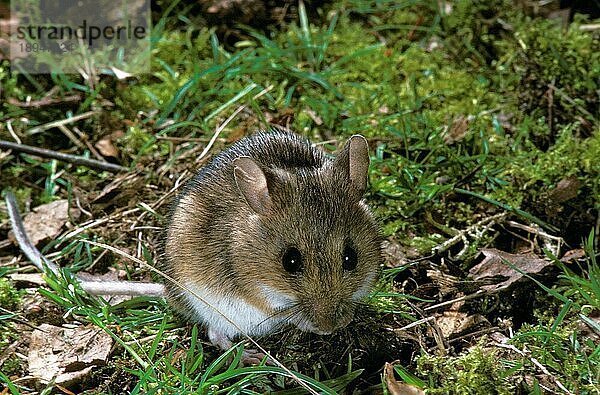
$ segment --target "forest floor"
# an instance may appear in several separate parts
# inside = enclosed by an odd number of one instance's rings
[[[537,2],[510,0],[476,1],[369,1],[241,2],[248,8],[228,9],[236,1],[187,2],[153,1],[150,65],[144,74],[97,66],[91,57],[73,73],[36,74],[17,67],[0,51],[0,191],[14,193],[33,244],[64,270],[60,276],[41,275],[21,252],[12,232],[6,204],[0,201],[0,394],[83,393],[87,394],[300,393],[493,394],[600,394],[600,269],[598,265],[600,216],[600,7],[583,2]],[[170,200],[204,163],[236,140],[272,125],[290,128],[333,154],[352,134],[363,134],[370,145],[371,165],[366,200],[382,225],[384,266],[377,287],[347,328],[325,337],[292,329],[256,340],[284,366],[238,366],[243,343],[224,353],[209,343],[204,328],[185,322],[159,297],[107,300],[84,294],[73,275],[83,271],[94,278],[161,281],[151,269],[160,258],[161,231]],[[51,157],[55,152],[111,163],[113,168]],[[25,152],[25,145],[44,149],[41,153]]]

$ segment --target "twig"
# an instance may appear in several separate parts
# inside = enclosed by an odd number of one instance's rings
[[[6,122],[7,128],[8,130],[11,135],[15,141],[19,144],[21,144],[22,143],[20,138],[19,137],[14,131],[12,127],[12,123],[10,119]]]
[[[33,128],[26,132],[30,135],[40,133],[46,130],[56,127],[60,125],[64,125],[76,122],[77,121],[88,118],[98,113],[98,111],[91,111],[80,114],[61,120],[55,121],[42,125]]]
[[[96,149],[91,144],[89,140],[87,135],[80,130],[77,126],[73,126],[73,131],[78,135],[80,139],[86,146],[90,151],[98,160],[103,161],[104,159]]]
[[[530,226],[524,225],[514,221],[509,221],[505,222],[510,226],[529,232],[530,234],[537,235],[545,241],[547,246],[549,245],[550,249],[555,256],[559,255],[561,247],[564,243],[564,239],[561,237],[551,235],[545,232],[537,226]],[[556,242],[556,247],[551,246],[551,241]]]
[[[13,143],[8,141],[0,140],[0,148],[7,149],[11,149],[20,152],[59,160],[75,164],[106,171],[115,172],[119,172],[128,171],[128,168],[110,163],[82,157],[41,148],[21,144]]]
[[[455,343],[468,338],[477,338],[481,336],[486,334],[493,333],[499,330],[499,328],[495,326],[494,327],[486,328],[476,331],[460,336],[447,340],[449,344]]]
[[[399,332],[407,330],[411,328],[419,325],[425,323],[435,320],[435,317],[431,316],[429,316],[416,321],[403,327],[396,329],[394,329],[394,332]]]
[[[485,292],[482,290],[478,290],[478,291],[472,294],[463,296],[447,301],[426,307],[424,310],[425,311],[433,310],[438,308],[441,307],[452,304],[456,302],[469,300],[480,296]]]
[[[81,149],[86,149],[86,147],[66,126],[61,124],[57,126],[58,129],[77,146]]]
[[[456,244],[461,240],[467,245],[466,235],[471,233],[479,228],[483,226],[485,230],[489,229],[492,225],[503,219],[508,215],[504,212],[483,219],[476,223],[460,231],[456,235],[442,243],[432,248],[432,253],[438,254],[447,250],[451,247]]]
[[[19,101],[13,98],[8,98],[8,103],[15,106],[23,108],[36,108],[71,102],[76,102],[81,101],[81,95],[71,95],[60,98],[55,98],[45,97],[39,100],[36,100],[24,102]]]
[[[579,26],[579,28],[581,31],[588,32],[598,30],[600,30],[600,24],[583,24]]]

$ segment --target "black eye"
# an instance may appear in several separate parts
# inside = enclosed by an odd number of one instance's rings
[[[358,261],[358,257],[355,250],[354,249],[350,247],[346,247],[344,250],[342,260],[344,270],[349,271],[353,270],[356,268]]]
[[[290,273],[297,273],[301,271],[303,267],[302,256],[301,252],[295,247],[291,247],[287,249],[282,258],[282,263],[285,270]]]

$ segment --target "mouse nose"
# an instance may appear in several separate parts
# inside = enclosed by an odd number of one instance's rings
[[[315,329],[314,332],[318,334],[330,334],[337,330],[346,326],[352,320],[352,314],[348,310],[338,303],[332,303],[328,302],[315,302],[313,306],[314,310],[314,325]]]

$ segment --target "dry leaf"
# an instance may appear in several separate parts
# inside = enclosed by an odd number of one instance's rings
[[[415,248],[411,247],[407,247],[403,245],[397,241],[392,239],[388,239],[383,241],[382,246],[382,250],[384,261],[386,267],[391,268],[401,267],[409,263],[413,259],[419,256],[418,252]]]
[[[393,365],[386,362],[384,368],[384,379],[388,390],[390,394],[395,395],[423,395],[426,393],[418,387],[405,383],[400,383],[395,379]]]
[[[560,260],[565,263],[572,263],[576,262],[581,259],[585,258],[586,254],[584,250],[579,248],[577,249],[573,249],[568,251],[562,256]]]
[[[33,211],[25,216],[23,222],[26,231],[34,245],[37,245],[40,241],[56,237],[60,232],[63,226],[68,222],[69,218],[68,210],[69,210],[68,200],[65,199],[38,206]],[[71,208],[70,213],[71,217],[77,219],[80,215],[80,211],[75,208]]]
[[[551,191],[549,195],[549,199],[554,203],[562,203],[574,198],[577,196],[577,193],[581,184],[576,176],[572,176],[561,179],[555,188]]]
[[[22,282],[39,286],[45,285],[46,283],[41,273],[11,273],[9,276],[13,282]]]
[[[489,323],[486,318],[479,314],[469,315],[466,313],[455,311],[445,311],[442,315],[436,318],[436,322],[442,333],[445,338],[450,338],[468,332],[474,331],[483,324],[489,327]]]
[[[117,148],[113,144],[109,136],[105,136],[105,137],[98,141],[94,146],[104,157],[118,157],[119,152]]]
[[[482,249],[481,251],[485,257],[482,262],[470,269],[469,276],[475,280],[491,280],[495,278],[501,277],[505,280],[497,284],[484,285],[480,288],[492,292],[507,288],[514,283],[522,278],[523,274],[511,268],[504,260],[507,261],[522,272],[528,274],[536,274],[541,272],[546,268],[553,265],[552,263],[544,259],[539,258],[532,254],[512,254],[495,249]]]
[[[90,326],[86,327],[66,328],[58,327],[46,324],[42,324],[32,332],[28,357],[29,373],[37,380],[44,384],[54,380],[58,384],[69,386],[82,380],[96,366],[105,364],[110,352],[113,342],[111,337],[99,328]]]
[[[469,118],[463,115],[461,115],[454,119],[451,126],[446,132],[443,137],[445,143],[449,145],[461,140],[465,137],[468,131]]]
[[[107,157],[111,157],[118,158],[119,156],[119,150],[115,146],[113,142],[121,138],[124,134],[122,130],[117,130],[109,135],[105,136],[95,143],[95,147],[103,156]]]

